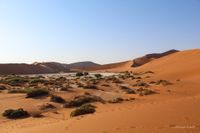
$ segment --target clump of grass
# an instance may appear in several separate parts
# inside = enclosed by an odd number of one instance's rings
[[[148,83],[150,84],[156,84],[156,82],[155,81],[151,81],[151,82]]]
[[[79,77],[84,76],[84,73],[80,72],[79,72],[75,74],[77,75],[75,76]]]
[[[100,74],[95,74],[94,76],[98,79],[102,78],[102,75]]]
[[[46,89],[32,89],[28,91],[27,94],[26,98],[31,98],[43,96],[47,96],[49,93],[50,92]]]
[[[53,102],[60,103],[64,103],[65,101],[62,97],[54,95],[51,95],[51,97],[50,101]]]
[[[102,86],[106,87],[110,87],[110,85],[108,84],[102,84]]]
[[[89,84],[86,85],[82,88],[89,89],[97,89],[99,88],[95,85]]]
[[[149,89],[139,88],[141,89],[137,89],[137,91],[140,96],[151,95],[157,93],[154,91]]]
[[[88,76],[90,74],[87,72],[82,73],[85,75],[83,76]]]
[[[17,119],[29,117],[29,113],[21,108],[19,109],[9,109],[4,111],[3,116],[10,119]]]
[[[100,102],[104,103],[104,100],[101,98],[97,96],[89,95],[84,95],[76,97],[72,100],[70,101],[67,101],[64,105],[65,108],[79,107],[85,104],[95,102]]]
[[[144,74],[154,74],[154,72],[152,71],[148,71],[144,72]]]
[[[28,82],[28,80],[24,77],[16,76],[13,76],[9,77],[5,78],[7,79],[1,80],[1,83],[3,83],[13,86],[19,86],[23,84]]]
[[[121,90],[122,90],[128,94],[136,94],[136,92],[132,89],[131,89],[126,86],[120,86]]]
[[[0,90],[6,90],[7,88],[5,86],[1,85],[0,86]]]
[[[111,104],[120,103],[124,101],[124,100],[125,99],[118,97],[120,98],[116,98],[112,100],[108,101],[108,103],[113,103]]]
[[[113,83],[120,83],[118,84],[123,83],[120,79],[114,76],[110,76],[106,78],[107,83],[109,81],[111,81]]]
[[[42,110],[48,110],[55,109],[57,108],[53,105],[49,103],[46,103],[42,105],[38,108]]]
[[[45,80],[36,78],[32,78],[34,79],[30,79],[29,82],[29,83],[33,84],[40,83],[45,83]]]
[[[172,83],[166,80],[160,80],[156,82],[156,85],[164,85],[162,86],[172,85]]]
[[[80,107],[71,112],[70,116],[73,117],[80,116],[81,115],[92,114],[96,112],[96,108],[95,110],[96,107],[90,104],[85,104],[87,105],[83,105]]]
[[[141,81],[138,82],[132,86],[146,87],[150,87],[148,86],[150,85],[144,82],[139,82]]]
[[[9,93],[26,93],[31,89],[28,88],[26,89],[12,89],[7,92]]]

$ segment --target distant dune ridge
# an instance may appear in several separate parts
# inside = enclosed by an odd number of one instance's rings
[[[173,70],[179,71],[183,66],[188,66],[188,70],[190,67],[194,67],[194,69],[199,69],[200,61],[199,62],[200,56],[200,50],[198,49],[193,50],[179,51],[173,49],[163,53],[158,53],[148,54],[142,57],[137,58],[133,60],[126,61],[117,63],[113,63],[104,65],[102,65],[88,61],[69,64],[65,64],[54,62],[44,62],[40,63],[36,62],[32,64],[0,64],[0,74],[35,74],[56,73],[64,72],[81,71],[98,71],[111,72],[132,71],[138,71],[143,69],[147,67],[152,70],[159,71],[162,67],[162,70],[169,69],[172,67],[177,67]]]
[[[176,50],[172,49],[173,50],[170,50],[166,52],[162,53],[158,53],[148,54],[142,57],[137,58],[133,60],[133,64],[132,67],[138,67],[143,65],[155,59],[156,59],[169,55],[180,51]]]

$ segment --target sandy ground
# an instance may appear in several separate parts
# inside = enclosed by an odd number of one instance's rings
[[[19,120],[10,120],[0,117],[0,132],[3,133],[58,133],[56,132],[63,133],[134,133],[132,132],[141,133],[199,133],[200,131],[200,78],[200,50],[192,50],[190,51],[179,52],[153,61],[139,68],[133,70],[142,72],[152,70],[150,71],[156,72],[149,78],[143,80],[147,82],[163,79],[169,80],[174,85],[164,86],[152,86],[158,93],[158,94],[141,97],[133,95],[137,100],[115,104],[103,104],[97,103],[96,105],[98,108],[95,114],[78,117],[74,118],[70,118],[69,115],[72,109],[61,109],[54,111],[44,113],[45,117],[41,118],[30,118]],[[11,107],[22,107],[28,110],[34,110],[36,106],[43,102],[44,103],[48,101],[48,99],[24,99],[24,95],[14,94],[4,94],[0,93],[0,109],[1,113],[5,109]],[[129,69],[131,63],[129,62],[123,66],[123,70]],[[133,81],[125,81],[129,84],[133,84]],[[129,94],[124,96],[129,97]]]

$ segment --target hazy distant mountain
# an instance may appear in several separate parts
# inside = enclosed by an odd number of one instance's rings
[[[142,57],[134,59],[133,61],[128,61],[116,63],[109,64],[103,65],[98,64],[90,61],[80,62],[70,64],[66,64],[54,62],[36,62],[32,64],[0,64],[0,74],[36,74],[55,73],[63,72],[80,71],[85,71],[108,70],[124,70],[128,70],[125,68],[137,67],[141,66],[155,59],[156,59],[178,52],[177,50],[169,50],[169,51],[162,53],[158,53],[148,54]]]

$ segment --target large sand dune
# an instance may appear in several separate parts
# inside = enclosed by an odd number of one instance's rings
[[[81,117],[74,118],[70,118],[69,115],[70,110],[66,109],[57,111],[60,113],[50,112],[45,115],[48,117],[40,118],[30,118],[22,120],[12,121],[8,121],[2,118],[0,125],[0,129],[1,133],[41,133],[45,132],[50,133],[108,133],[178,133],[200,133],[200,82],[200,50],[189,50],[187,51],[183,51],[172,54],[153,60],[146,64],[136,68],[132,68],[132,61],[125,62],[119,65],[114,65],[108,69],[104,69],[104,71],[123,71],[127,70],[135,72],[143,72],[151,71],[155,73],[141,79],[145,82],[164,80],[168,80],[173,84],[168,86],[157,85],[149,87],[158,91],[158,94],[150,96],[138,97],[133,96],[137,99],[132,102],[127,102],[119,104],[97,104],[98,108],[97,113]],[[25,100],[20,96],[11,97],[8,95],[0,95],[0,104],[2,109],[8,106],[23,106],[24,108],[31,109],[35,105],[42,101],[34,100]],[[131,84],[136,83],[131,80],[127,80],[126,83]],[[41,100],[45,103],[45,98]],[[24,104],[20,103],[21,100]]]

